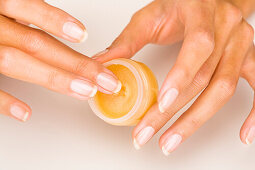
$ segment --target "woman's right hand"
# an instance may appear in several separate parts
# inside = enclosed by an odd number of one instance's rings
[[[85,28],[79,21],[63,11],[48,4],[41,0],[0,0],[0,73],[13,78],[37,84],[45,87],[49,89],[81,99],[88,99],[96,94],[97,89],[105,93],[112,93],[116,92],[120,89],[121,85],[113,73],[97,62],[71,49],[55,39],[44,31],[73,42],[80,42],[88,36]],[[0,105],[1,113],[15,118],[22,121],[26,121],[31,116],[31,109],[26,104],[12,96],[0,90]],[[23,23],[29,23],[40,27],[43,31],[29,27],[28,25]]]

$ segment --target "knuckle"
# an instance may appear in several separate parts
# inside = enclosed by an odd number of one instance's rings
[[[0,51],[0,72],[3,73],[7,73],[9,68],[9,64],[10,58],[14,56],[15,55],[13,50],[11,49],[13,48],[2,48]]]
[[[37,30],[26,34],[24,37],[24,47],[25,51],[27,51],[33,54],[37,53],[44,45],[45,43],[45,35],[47,34],[41,31]]]
[[[186,80],[187,84],[188,83],[192,80],[194,75],[193,76],[192,71],[189,70],[188,67],[180,66],[175,69],[175,73],[180,77]]]
[[[19,2],[19,0],[0,0],[0,11],[5,14],[8,14],[9,13],[18,6]]]
[[[226,8],[228,16],[228,20],[232,20],[235,24],[236,22],[236,24],[241,22],[242,20],[242,13],[240,9],[229,3],[227,3]]]
[[[251,76],[251,72],[252,74],[255,67],[255,60],[249,56],[247,56],[247,58],[245,59],[241,68],[241,76],[245,78],[249,77],[250,74]],[[247,54],[249,55],[251,54]]]
[[[196,129],[200,127],[201,125],[201,120],[199,118],[193,117],[192,117],[190,121],[189,120],[191,128],[195,128]]]
[[[94,68],[98,68],[97,65],[96,61],[90,60],[83,58],[85,59],[81,59],[78,63],[74,65],[73,70],[73,72],[79,75],[82,75],[87,74],[88,71],[93,72],[91,71],[96,69]]]
[[[144,14],[143,10],[138,10],[140,11],[135,12],[131,18],[131,22],[133,20],[139,19],[143,17],[143,12]]]
[[[243,34],[244,38],[248,39],[249,42],[252,42],[254,38],[254,31],[253,27],[249,24],[247,22],[243,21],[242,24]]]
[[[172,114],[172,110],[169,109],[163,113],[162,112],[159,119],[164,122],[165,121],[169,120],[172,116],[173,112]]]
[[[217,80],[216,79],[215,86],[220,92],[220,94],[226,95],[226,97],[230,97],[234,94],[236,87],[237,82],[236,78],[234,78],[229,76],[225,76],[221,78]]]
[[[231,9],[230,13],[231,13],[236,21],[239,22],[242,20],[242,13],[240,9],[234,6],[233,6],[229,9]]]
[[[212,31],[204,29],[200,29],[202,30],[197,30],[194,34],[195,40],[196,38],[199,42],[201,44],[208,49],[208,51],[212,52],[214,48],[215,44],[214,35]]]
[[[207,73],[202,73],[200,70],[196,75],[194,79],[193,84],[197,87],[201,89],[202,88],[204,88],[208,86],[210,79],[210,78]]]
[[[142,8],[144,9],[141,9],[134,13],[131,18],[131,22],[133,22],[135,24],[141,24],[139,25],[145,24],[149,24],[146,22],[148,22],[147,18],[150,16],[155,16],[156,11],[153,9],[154,10],[149,10],[146,8]]]
[[[241,72],[242,77],[246,77],[248,74],[249,76],[249,74],[251,70],[250,66],[248,66],[250,65],[245,63],[242,65]]]
[[[57,79],[59,76],[59,72],[58,74],[57,70],[53,70],[55,71],[51,71],[48,76],[47,79],[46,85],[49,87],[47,88],[54,89],[55,86],[56,88],[57,83]]]

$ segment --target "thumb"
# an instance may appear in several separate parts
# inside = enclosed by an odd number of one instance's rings
[[[146,10],[142,10],[135,13],[135,14],[132,18],[129,23],[119,36],[114,40],[110,47],[92,57],[94,59],[102,63],[112,60],[116,58],[130,58],[134,55],[147,44],[151,42],[152,37],[153,33],[151,28],[153,27],[153,24],[150,19],[149,14]]]

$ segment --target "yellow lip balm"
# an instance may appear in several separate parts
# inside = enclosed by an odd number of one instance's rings
[[[104,64],[108,69],[112,71],[121,82],[122,86],[121,90],[116,94],[106,94],[99,92],[93,98],[89,100],[89,104],[95,114],[102,119],[108,123],[115,125],[125,126],[129,126],[137,124],[147,111],[157,100],[158,88],[158,84],[156,79],[154,75],[150,69],[144,64],[130,59],[115,59]]]

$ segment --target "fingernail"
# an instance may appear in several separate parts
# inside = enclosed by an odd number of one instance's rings
[[[106,49],[105,50],[98,53],[92,57],[92,59],[96,59],[100,56],[108,52],[110,50]]]
[[[72,81],[70,86],[71,90],[80,95],[86,96],[87,97],[91,97],[95,96],[95,95],[97,92],[97,86],[94,85],[89,82],[82,80],[77,79]]]
[[[98,85],[99,85],[106,90],[114,93],[118,93],[121,89],[122,85],[120,81],[117,80],[112,76],[108,74],[104,73],[100,73],[97,77],[97,79],[96,80]]]
[[[179,93],[177,89],[173,88],[172,88],[168,90],[167,90],[160,100],[158,106],[160,112],[163,113],[167,110],[176,99]]]
[[[11,105],[10,109],[10,113],[15,117],[20,120],[24,121],[24,122],[28,119],[29,113],[30,112],[26,111],[26,109],[16,104],[12,104],[14,105]]]
[[[141,146],[145,144],[150,140],[153,135],[155,131],[154,128],[153,128],[149,126],[145,128],[140,131],[136,137],[135,137],[133,142],[134,146],[137,150],[140,149]]]
[[[255,126],[254,126],[250,128],[246,138],[246,144],[248,144],[248,145],[252,143],[255,137]]]
[[[68,36],[81,42],[85,41],[87,39],[88,35],[87,31],[84,29],[83,29],[75,23],[73,22],[66,22],[63,26],[63,32]]]
[[[164,154],[164,155],[168,156],[171,152],[175,150],[181,142],[182,140],[182,136],[181,136],[178,134],[173,134],[175,135],[171,135],[166,141],[162,148],[162,150]]]

